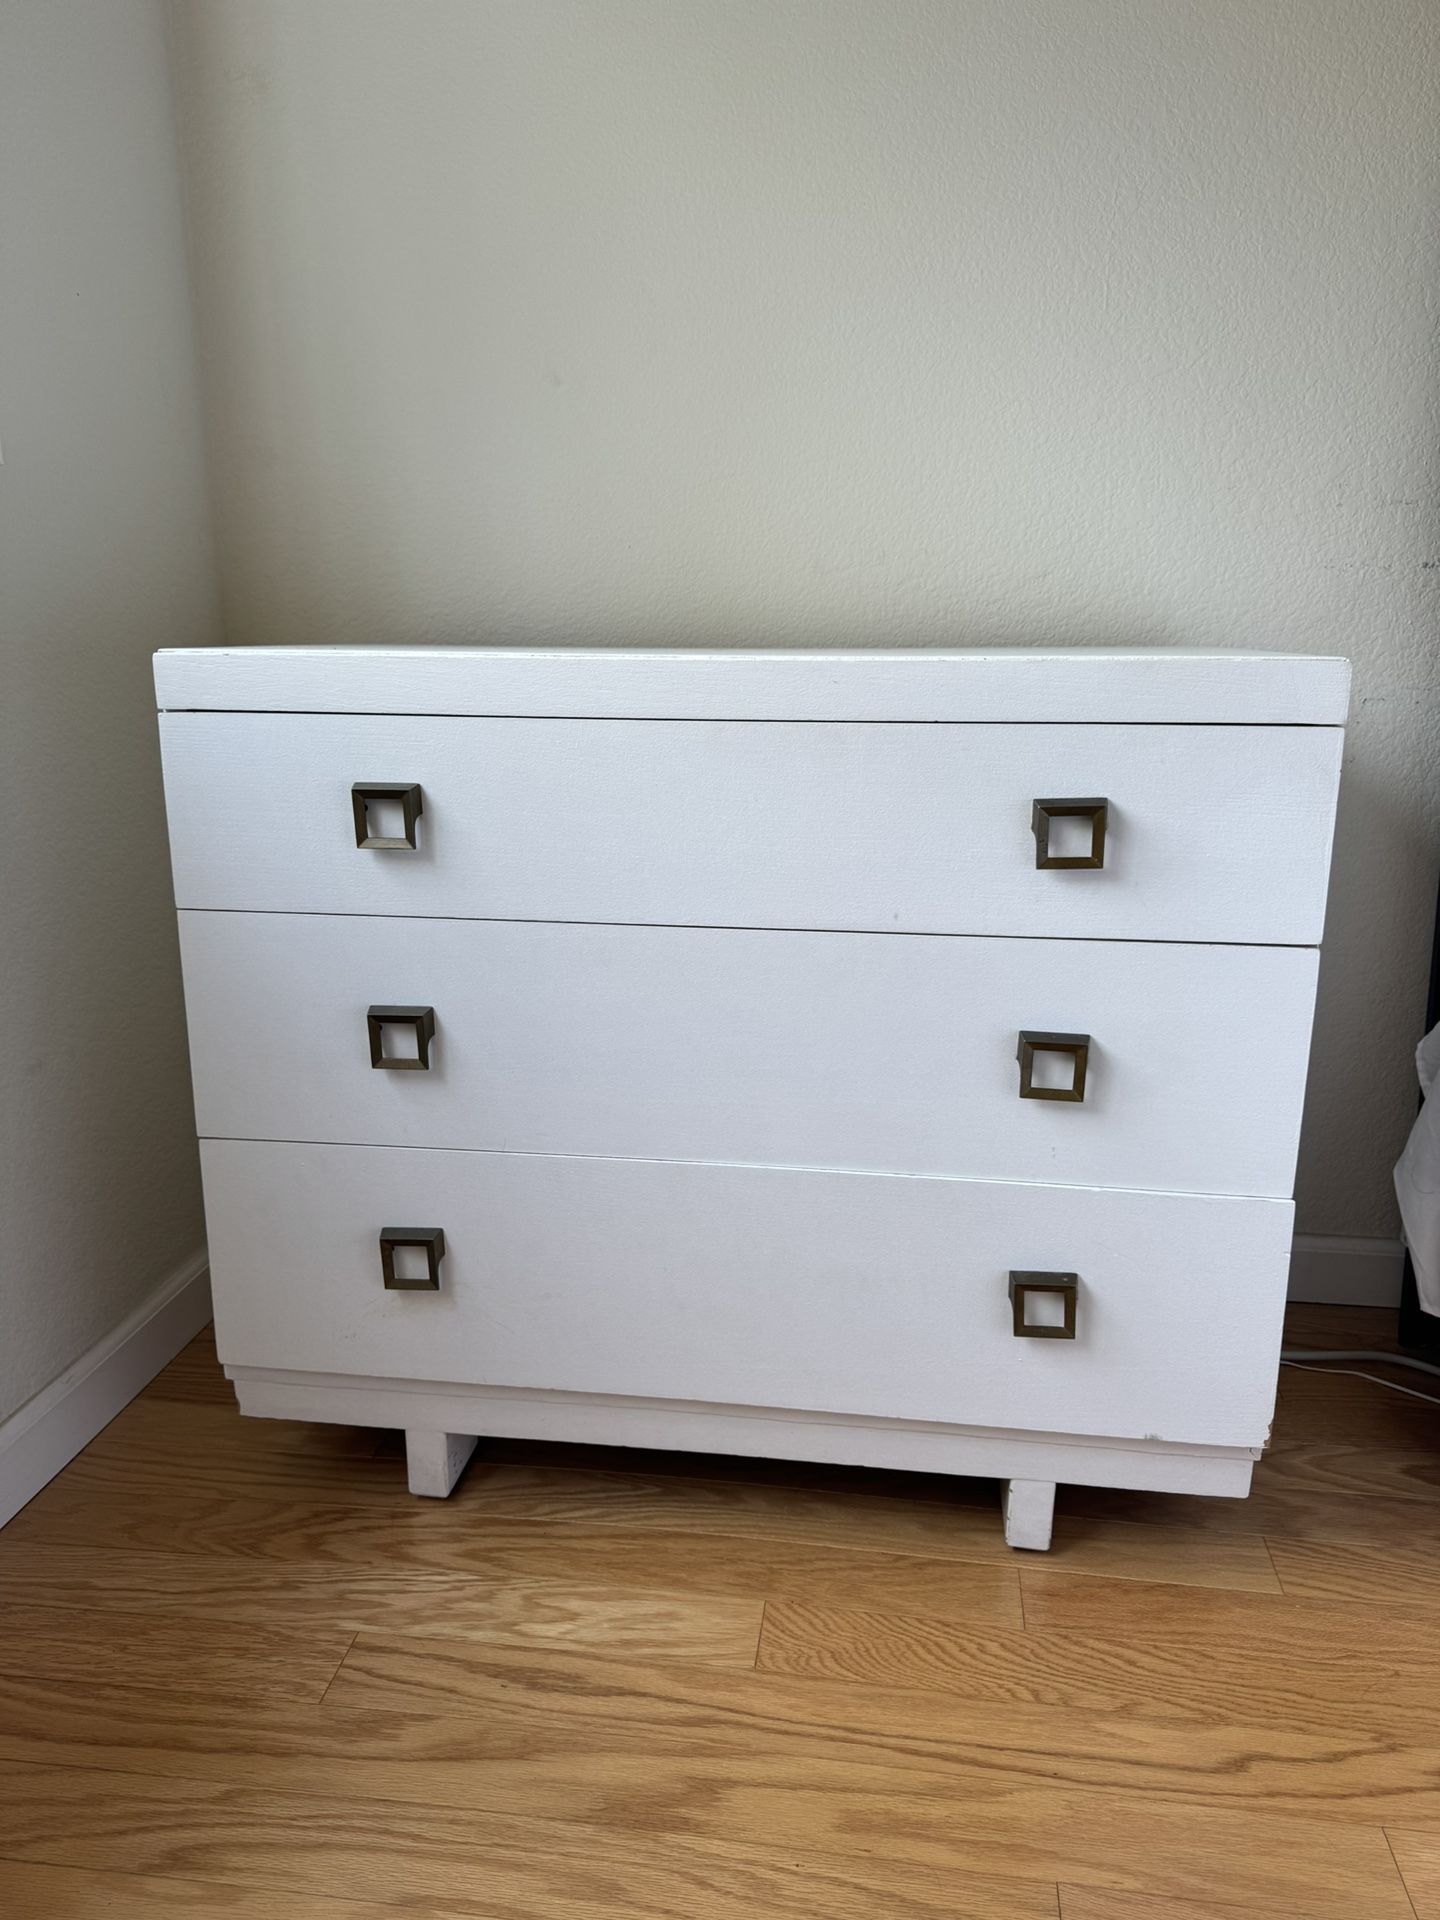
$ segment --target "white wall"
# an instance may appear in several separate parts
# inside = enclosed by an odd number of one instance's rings
[[[218,637],[185,270],[173,120],[158,0],[0,0],[0,763],[6,800],[0,862],[0,1420],[123,1321],[203,1240],[148,660],[154,645],[208,643]]]
[[[1357,694],[1301,1191],[1301,1224],[1313,1232],[1385,1233],[1393,1226],[1388,1170],[1414,1107],[1409,1055],[1422,1013],[1439,825],[1434,620],[1440,587],[1432,317],[1440,55],[1432,0],[430,0],[177,0],[174,20],[229,639],[254,642],[475,641],[850,644],[1134,643],[1345,651],[1357,660]]]

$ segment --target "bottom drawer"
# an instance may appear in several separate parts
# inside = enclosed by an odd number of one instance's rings
[[[1293,1207],[1282,1201],[821,1171],[429,1150],[210,1140],[202,1148],[219,1351],[226,1365],[811,1410],[1053,1433],[1229,1446],[1262,1445],[1273,1406]],[[1007,1280],[1012,1270],[1078,1274],[1074,1338],[1016,1335]],[[378,1235],[391,1226],[444,1229],[439,1291],[386,1291]]]

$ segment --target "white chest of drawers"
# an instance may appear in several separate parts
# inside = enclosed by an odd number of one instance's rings
[[[403,1427],[415,1492],[448,1493],[478,1434],[692,1448],[991,1475],[1007,1480],[1007,1538],[1044,1547],[1056,1481],[1241,1495],[1271,1418],[1292,1223],[1291,1192],[1348,687],[1346,662],[1275,655],[1102,653],[675,653],[257,649],[160,654],[157,685],[221,1357],[247,1413]]]

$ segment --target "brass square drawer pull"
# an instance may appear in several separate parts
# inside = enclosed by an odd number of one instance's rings
[[[444,1229],[437,1227],[387,1227],[380,1231],[379,1240],[384,1287],[388,1290],[410,1290],[439,1291],[441,1284],[440,1269],[446,1250]],[[414,1255],[416,1249],[423,1253],[425,1272],[420,1273]]]
[[[1083,1034],[1022,1030],[1019,1035],[1017,1053],[1020,1070],[1019,1094],[1021,1098],[1078,1103],[1084,1101],[1090,1036]],[[1069,1084],[1059,1086],[1036,1084],[1037,1055],[1066,1055],[1072,1061],[1072,1077]]]
[[[357,848],[377,850],[418,850],[418,821],[424,809],[422,790],[418,784],[371,782],[352,785],[352,805]],[[401,835],[386,834],[376,829],[383,823],[371,817],[372,806],[378,811],[383,805],[392,808],[397,804],[401,810]]]
[[[1033,801],[1031,826],[1036,840],[1036,867],[1043,869],[1103,869],[1108,809],[1106,798],[1039,798]],[[1056,819],[1087,818],[1090,824],[1090,846],[1087,854],[1063,854],[1051,851],[1051,828]]]
[[[1076,1335],[1078,1276],[1074,1273],[1012,1270],[1009,1275],[1008,1291],[1013,1313],[1013,1334],[1017,1337],[1057,1339],[1074,1339]],[[1031,1317],[1031,1303],[1045,1302],[1050,1311],[1050,1318]],[[1056,1302],[1059,1307],[1059,1318],[1054,1317]]]
[[[371,1068],[398,1071],[428,1071],[430,1067],[430,1049],[435,1037],[435,1010],[428,1006],[371,1005],[366,1012]],[[385,1049],[385,1029],[389,1026],[407,1026],[413,1029],[415,1040],[415,1054],[391,1054]]]

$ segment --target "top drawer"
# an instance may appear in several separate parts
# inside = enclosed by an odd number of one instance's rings
[[[1342,732],[1327,727],[719,722],[177,712],[161,715],[177,905],[185,908],[1303,944],[1320,941]],[[1094,797],[1109,803],[1102,868],[1036,868],[1034,801]],[[351,788],[385,783],[419,786],[423,803],[414,850],[358,847]]]

